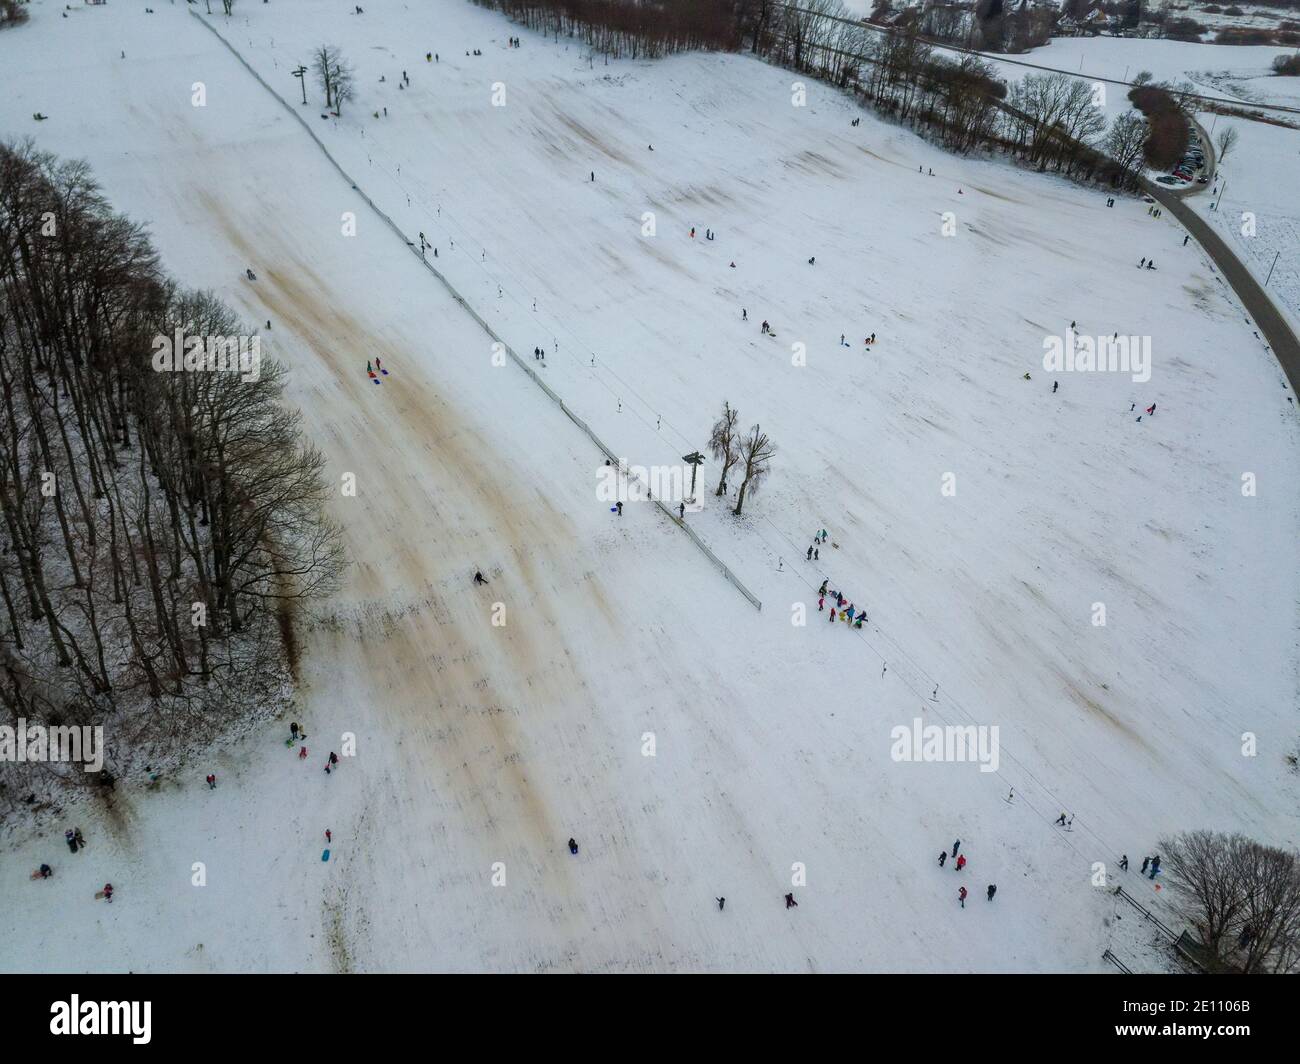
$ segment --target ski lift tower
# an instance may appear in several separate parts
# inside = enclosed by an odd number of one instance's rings
[[[696,475],[700,464],[704,462],[705,458],[700,452],[695,451],[683,457],[683,460],[692,466],[692,473],[690,497],[693,503],[695,499]]]

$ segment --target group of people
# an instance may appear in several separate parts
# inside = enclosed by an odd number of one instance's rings
[[[80,827],[77,828],[66,829],[64,837],[70,851],[75,854],[87,845]],[[30,879],[51,879],[55,870],[47,863],[43,863],[31,874]],[[111,903],[113,888],[111,883],[106,883],[101,891],[96,894],[96,898],[103,898]]]
[[[819,592],[818,604],[820,613],[825,610],[825,600],[828,595],[835,600],[830,610],[829,622],[834,623],[837,619],[855,629],[861,629],[863,625],[868,619],[865,610],[858,610],[852,602],[845,606],[846,599],[842,592],[828,589],[828,578],[823,580]]]
[[[966,855],[959,854],[960,838],[954,842],[951,853],[956,871],[961,872],[967,863]],[[968,893],[966,886],[961,886],[958,893],[959,903],[963,909]],[[992,900],[997,890],[996,884],[989,884],[986,889],[986,900]],[[939,854],[938,865],[943,868],[949,856],[946,849]]]

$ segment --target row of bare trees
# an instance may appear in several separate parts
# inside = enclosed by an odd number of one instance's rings
[[[542,32],[578,39],[608,55],[652,57],[691,48],[743,49],[855,93],[884,114],[934,138],[952,151],[994,150],[1010,154],[1040,169],[1050,168],[1076,179],[1132,188],[1138,185],[1141,160],[1130,150],[1140,128],[1126,116],[1106,131],[1103,109],[1084,83],[1063,74],[1030,74],[1010,91],[989,64],[974,54],[949,58],[922,37],[920,19],[887,33],[865,25],[838,0],[734,0],[728,3],[669,0],[646,4],[620,0],[476,0]],[[1020,15],[983,2],[977,13],[1003,27],[1019,25]],[[1106,156],[1111,146],[1119,150],[1114,161]],[[1043,34],[1034,21],[1033,40]]]
[[[757,423],[743,436],[738,428],[739,413],[725,400],[722,412],[712,428],[709,443],[711,451],[721,464],[721,474],[715,495],[721,497],[727,493],[727,479],[732,469],[740,467],[741,480],[733,513],[741,516],[747,492],[757,492],[770,472],[770,463],[778,448]]]
[[[1161,842],[1165,874],[1182,912],[1196,930],[1212,965],[1247,973],[1291,973],[1300,969],[1300,854],[1266,846],[1239,834],[1227,834],[1202,830],[1185,833]]]
[[[1103,180],[1115,187],[1136,185],[1138,168],[1121,166],[1107,159],[1104,112],[1087,84],[1063,74],[1029,74],[1009,91],[990,65],[973,54],[950,58],[924,40],[916,25],[889,32],[872,31],[853,18],[838,0],[803,0],[797,5],[772,5],[752,39],[755,50],[779,63],[852,90],[884,114],[934,138],[952,151],[995,150],[1005,152],[1041,169],[1049,168],[1082,180]],[[1133,134],[1132,120],[1126,119],[1113,134],[1125,141]]]
[[[112,211],[83,163],[61,162],[27,144],[0,145],[0,624],[0,723],[104,727],[112,764],[122,767],[146,744],[164,761],[169,740],[216,734],[288,665],[280,633],[283,612],[297,599],[327,591],[340,571],[339,531],[324,514],[323,456],[303,442],[298,414],[282,405],[283,371],[267,357],[226,366],[207,357],[246,333],[233,313],[210,293],[183,290],[165,276],[144,229]],[[243,352],[260,351],[260,344],[243,337]],[[175,359],[159,358],[181,341]]]
[[[733,50],[738,42],[731,0],[657,0],[645,3],[630,3],[625,0],[475,0],[479,5],[502,12],[520,24],[550,37],[578,39],[599,53],[613,57],[654,58],[683,51],[706,49]]]

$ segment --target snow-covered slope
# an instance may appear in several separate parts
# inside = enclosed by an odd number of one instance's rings
[[[183,5],[72,10],[37,0],[31,25],[0,35],[0,129],[91,162],[115,205],[151,224],[167,266],[187,283],[213,287],[266,333],[334,475],[357,474],[359,493],[336,503],[355,560],[346,589],[303,625],[305,762],[276,733],[254,735],[156,793],[124,781],[115,815],[77,810],[91,847],[73,858],[51,834],[3,853],[0,969],[295,970],[1102,970],[1114,903],[1093,882],[1093,862],[1142,857],[1162,832],[1211,825],[1296,844],[1296,783],[1281,759],[1295,745],[1299,436],[1280,372],[1197,252],[1170,221],[1046,177],[946,155],[872,117],[818,84],[794,108],[789,74],[740,55],[604,64],[457,0],[417,5],[371,0],[360,17],[299,0],[247,6],[211,22],[313,127],[346,171],[414,239],[426,233],[448,278],[515,349],[547,348],[546,384],[632,463],[669,463],[704,443],[724,397],[781,444],[770,483],[737,521],[712,494],[718,463],[702,467],[704,511],[686,518],[764,602],[757,612],[655,507],[631,504],[619,520],[595,492],[603,457],[524,372],[494,361],[490,338],[364,203],[287,111]],[[1152,378],[1042,371],[1043,340],[1075,321],[1081,333],[1150,335]],[[913,721],[999,726],[1000,769],[893,761],[890,730]],[[291,71],[319,42],[338,44],[357,69],[358,98],[336,122],[301,104]],[[871,615],[860,633],[830,625],[815,600],[823,575]],[[971,862],[962,874],[934,860],[958,836]],[[320,768],[353,735],[357,752],[329,777]],[[819,527],[835,542],[814,565],[803,557]],[[1130,889],[1161,907],[1158,885],[1128,875]],[[55,879],[29,884],[29,868],[53,857]],[[375,355],[392,371],[378,387],[363,372]],[[119,891],[111,908],[90,897],[107,878]],[[1259,757],[1241,756],[1242,731],[1259,735]]]

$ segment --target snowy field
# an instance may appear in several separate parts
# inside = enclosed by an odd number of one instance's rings
[[[1300,328],[1300,207],[1295,190],[1300,189],[1300,127],[1300,114],[1279,114],[1291,127],[1200,112],[1196,118],[1215,144],[1225,128],[1235,128],[1239,139],[1219,168],[1219,182],[1193,193],[1187,202],[1213,224],[1262,283],[1276,259],[1268,289],[1296,328]],[[1129,81],[1141,70],[1149,70],[1156,81],[1193,84],[1196,92],[1249,110],[1252,103],[1300,107],[1300,78],[1271,75],[1272,58],[1293,53],[1294,49],[1100,37],[1096,38],[1057,38],[1022,60],[1099,78]],[[1122,85],[1106,84],[1103,102],[1109,121],[1132,106]],[[1035,71],[992,59],[1003,78],[1013,81]],[[1214,209],[1219,184],[1223,186],[1226,196]]]
[[[337,500],[353,560],[346,588],[304,623],[300,704],[310,758],[298,762],[279,727],[220,751],[156,793],[124,780],[113,816],[77,809],[88,851],[61,853],[61,823],[0,850],[0,970],[1111,971],[1102,951],[1152,970],[1093,876],[1096,861],[1177,929],[1159,886],[1135,873],[1162,833],[1207,826],[1297,845],[1297,782],[1282,760],[1296,746],[1300,430],[1279,368],[1175,223],[1049,177],[949,156],[810,82],[807,107],[791,106],[791,74],[743,56],[605,63],[461,1],[368,0],[364,16],[302,0],[245,5],[210,21],[278,94],[275,99],[186,6],[73,8],[34,0],[30,25],[0,34],[0,132],[91,163],[115,207],[149,224],[170,272],[236,305],[290,370],[290,393],[336,476],[357,473],[359,496]],[[737,520],[714,494],[716,461],[701,470],[703,510],[685,518],[764,603],[756,611],[657,508],[631,503],[620,520],[595,495],[602,455],[523,371],[494,363],[490,338],[336,171],[289,110],[299,111],[347,173],[413,240],[425,233],[448,280],[516,351],[546,347],[545,383],[632,464],[668,464],[705,442],[724,398],[781,445],[770,482]],[[999,768],[894,761],[890,730],[915,719],[1000,728]],[[1150,336],[1152,375],[1043,371],[1043,341],[1074,322],[1083,334]],[[356,68],[358,94],[337,121],[289,74],[319,43],[337,44]],[[855,633],[816,611],[823,576],[870,614]],[[358,753],[327,777],[320,762],[352,734]],[[970,862],[962,873],[935,861],[959,837]],[[832,533],[817,565],[803,558],[820,527]],[[376,355],[391,372],[378,387],[364,373]],[[111,907],[91,899],[105,879],[118,889]],[[52,881],[27,881],[42,859],[56,865]],[[1259,736],[1259,756],[1241,756],[1244,731]]]

